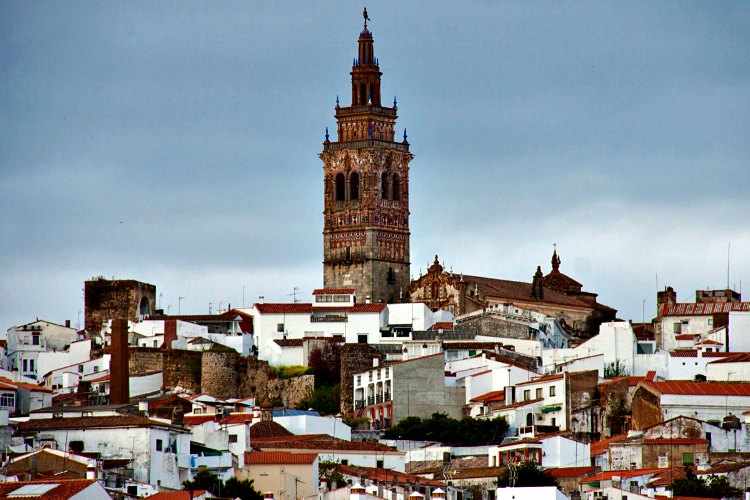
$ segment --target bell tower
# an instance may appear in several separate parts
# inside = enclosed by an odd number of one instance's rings
[[[324,251],[324,287],[329,288],[355,288],[358,302],[397,302],[407,300],[410,282],[409,253],[409,163],[413,156],[410,152],[405,130],[401,142],[394,141],[397,107],[395,97],[392,108],[381,104],[381,73],[378,60],[375,56],[373,35],[367,27],[368,15],[364,10],[364,27],[358,38],[358,53],[351,70],[351,106],[341,106],[337,98],[335,113],[337,124],[337,141],[331,141],[327,130],[320,157],[323,163],[324,211],[323,243]]]

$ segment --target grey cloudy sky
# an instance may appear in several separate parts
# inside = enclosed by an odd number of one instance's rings
[[[82,282],[93,275],[129,277],[157,284],[163,305],[176,313],[178,295],[183,297],[182,312],[206,312],[209,302],[241,304],[244,285],[247,299],[287,300],[294,285],[306,293],[321,283],[321,165],[318,157],[325,125],[335,129],[332,114],[337,93],[348,104],[348,76],[361,23],[361,2],[148,1],[134,2],[33,2],[8,0],[0,3],[0,327],[41,317],[56,321],[75,319],[82,308]],[[411,171],[412,272],[417,275],[436,251],[454,271],[529,281],[537,264],[548,270],[553,241],[560,245],[564,270],[627,318],[641,319],[642,299],[647,299],[646,314],[653,314],[656,282],[675,285],[681,299],[690,299],[694,289],[726,285],[727,242],[732,241],[732,282],[750,290],[750,2],[379,1],[368,6],[383,76],[383,96],[399,96],[399,131],[406,126],[415,156]]]

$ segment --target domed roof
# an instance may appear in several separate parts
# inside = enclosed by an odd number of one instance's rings
[[[250,427],[250,436],[251,440],[255,438],[289,436],[294,435],[281,425],[273,421],[261,421],[254,424]]]

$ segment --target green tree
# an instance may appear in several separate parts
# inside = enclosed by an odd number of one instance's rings
[[[185,490],[206,490],[216,496],[234,498],[238,498],[242,500],[260,500],[264,497],[254,489],[252,480],[246,480],[240,481],[235,478],[231,478],[224,482],[214,474],[202,467],[195,475],[192,481],[184,481],[183,486]]]
[[[518,487],[553,486],[558,486],[557,480],[546,473],[543,469],[533,462],[524,462],[515,467],[516,473],[516,478],[513,486]],[[510,470],[506,467],[503,474],[499,476],[497,482],[499,487],[511,487]]]
[[[317,411],[322,415],[330,415],[339,413],[340,401],[339,384],[332,386],[321,386],[317,387],[303,400],[297,405],[297,409],[312,409]]]
[[[466,446],[492,444],[501,442],[509,427],[504,418],[498,418],[491,420],[466,417],[459,420],[451,418],[441,413],[436,413],[426,420],[418,417],[408,417],[386,431],[384,435],[385,439],[399,439],[433,441],[456,446]]]
[[[740,490],[731,486],[726,476],[718,476],[712,475],[705,479],[698,478],[690,467],[686,467],[686,478],[673,481],[671,488],[674,496],[687,496],[713,498],[735,497],[740,495]]]

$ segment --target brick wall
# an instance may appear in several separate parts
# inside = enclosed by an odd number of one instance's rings
[[[353,412],[353,374],[359,372],[364,371],[373,366],[373,359],[383,360],[383,355],[373,347],[367,344],[346,344],[341,347],[340,357],[341,361],[340,370],[341,377],[340,388],[340,405],[342,415],[351,415]]]

